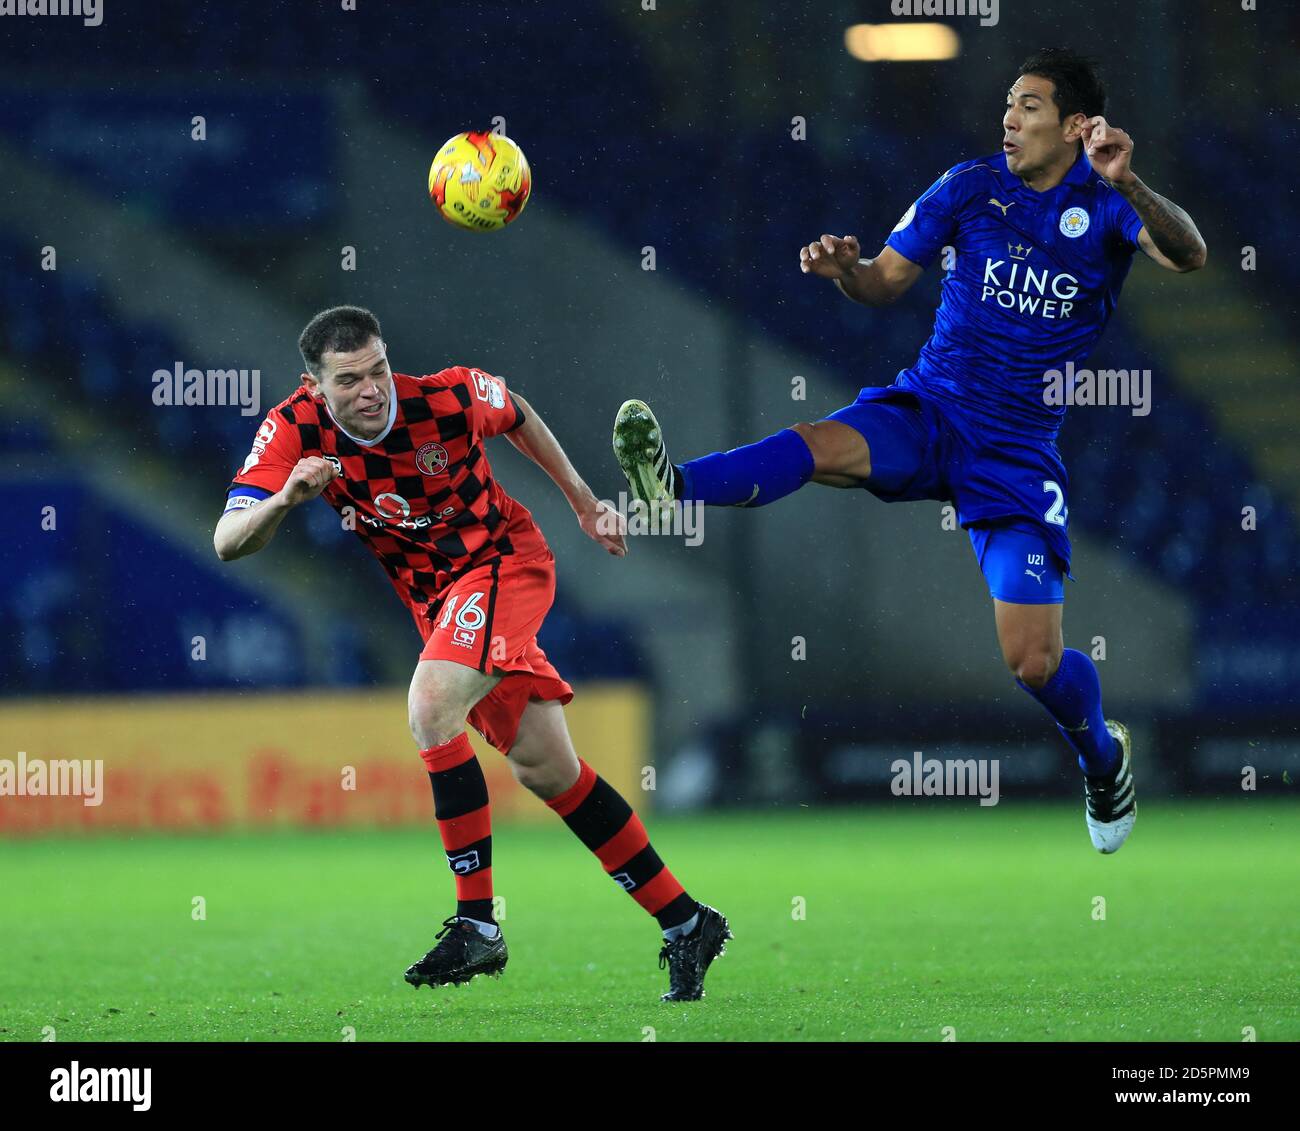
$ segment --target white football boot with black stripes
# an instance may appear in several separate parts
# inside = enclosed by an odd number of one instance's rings
[[[614,454],[629,483],[634,498],[650,506],[670,505],[674,498],[674,470],[669,461],[660,426],[646,402],[631,398],[622,404],[616,417],[613,435]]]
[[[1112,720],[1106,720],[1107,731],[1119,744],[1121,751],[1120,763],[1112,774],[1102,777],[1085,776],[1085,819],[1093,846],[1104,855],[1114,853],[1123,845],[1133,828],[1136,817],[1136,800],[1131,768],[1131,738],[1127,726]]]

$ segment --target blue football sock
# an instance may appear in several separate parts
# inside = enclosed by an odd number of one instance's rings
[[[724,452],[715,453],[681,464],[682,498],[718,506],[761,506],[793,493],[810,480],[814,470],[813,456],[803,438],[792,429],[785,429],[760,441]]]
[[[1087,655],[1075,649],[1066,649],[1056,672],[1043,688],[1035,689],[1018,680],[1018,684],[1046,708],[1056,721],[1063,735],[1077,753],[1080,768],[1088,775],[1099,776],[1113,771],[1120,756],[1119,746],[1106,729],[1102,710],[1100,681],[1096,667]]]

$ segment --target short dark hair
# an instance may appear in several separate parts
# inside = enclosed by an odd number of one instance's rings
[[[1054,85],[1053,100],[1059,110],[1059,121],[1078,112],[1090,117],[1104,114],[1107,98],[1104,86],[1097,72],[1098,61],[1065,48],[1054,47],[1041,49],[1030,55],[1020,66],[1017,76],[1032,75],[1050,80]]]
[[[307,370],[318,378],[322,357],[327,352],[349,352],[362,348],[373,338],[382,337],[379,321],[371,311],[357,306],[341,305],[317,313],[302,331],[298,341],[298,346]]]

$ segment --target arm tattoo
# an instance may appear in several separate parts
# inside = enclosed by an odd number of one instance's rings
[[[1140,217],[1155,247],[1171,261],[1180,266],[1191,266],[1204,258],[1205,245],[1194,223],[1185,210],[1151,190],[1138,179],[1128,190],[1123,193]]]

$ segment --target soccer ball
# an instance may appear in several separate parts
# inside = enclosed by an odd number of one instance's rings
[[[454,136],[440,148],[429,169],[428,192],[443,218],[455,226],[477,231],[497,231],[512,221],[524,210],[531,191],[531,172],[527,161],[518,145],[506,136],[487,132],[465,132]]]

